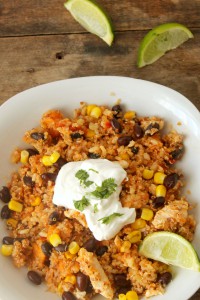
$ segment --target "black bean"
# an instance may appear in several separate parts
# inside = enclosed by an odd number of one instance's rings
[[[62,300],[77,300],[77,299],[69,290],[68,292],[64,291],[62,295]]]
[[[96,159],[100,158],[100,155],[95,153],[90,153],[89,151],[88,156],[88,157],[92,159]]]
[[[66,244],[60,244],[54,248],[57,252],[66,252],[68,248],[68,245]]]
[[[119,137],[117,141],[119,146],[126,146],[134,139],[130,136],[122,136],[120,137]]]
[[[84,274],[80,272],[78,274],[77,272],[76,279],[76,284],[77,288],[81,291],[86,291],[90,280],[89,281],[89,277]]]
[[[136,147],[134,146],[130,148],[132,152],[132,153],[137,154],[139,151],[139,147]]]
[[[88,252],[94,252],[97,248],[98,242],[95,238],[91,238],[85,242],[83,246]]]
[[[89,282],[89,283],[87,287],[86,292],[88,294],[93,292],[93,287],[90,281]]]
[[[40,285],[42,283],[42,279],[41,277],[37,272],[33,271],[29,271],[27,274],[28,279],[34,284],[36,285]]]
[[[57,173],[50,173],[46,172],[48,173],[43,173],[41,176],[44,181],[46,182],[50,181],[55,182],[57,175]]]
[[[165,286],[169,284],[172,279],[172,274],[169,272],[164,272],[166,273],[159,274],[158,277],[157,281],[163,286],[165,287]]]
[[[122,127],[118,120],[115,118],[114,117],[111,121],[112,128],[118,133],[121,133],[122,131]]]
[[[129,287],[131,286],[131,282],[129,279],[128,281],[125,274],[115,274],[114,277],[114,282],[117,287]]]
[[[2,239],[2,243],[6,245],[13,245],[14,241],[14,238],[12,237],[6,236]]]
[[[164,186],[168,189],[169,189],[173,188],[176,184],[179,178],[178,174],[174,173],[167,175],[164,180]]]
[[[150,123],[145,130],[146,131],[148,131],[154,128],[154,129],[158,129],[159,131],[160,128],[159,123],[155,122],[156,123]]]
[[[67,163],[67,160],[61,157],[59,157],[59,159],[53,164],[56,168],[60,169],[61,167]]]
[[[165,198],[161,196],[160,197],[156,197],[153,202],[153,207],[156,208],[156,209],[161,207],[164,206],[165,202]]]
[[[107,252],[108,248],[107,246],[100,246],[96,251],[96,255],[98,256],[102,256],[103,254]]]
[[[8,187],[4,186],[3,186],[0,192],[0,200],[4,202],[4,203],[8,203],[10,201],[11,197],[10,191]]]
[[[32,132],[34,133],[31,133],[30,137],[31,135],[31,139],[32,138],[35,140],[44,140],[44,133],[36,132]]]
[[[112,107],[112,111],[113,111],[117,113],[121,112],[122,110],[121,106],[119,105],[115,105]]]
[[[30,148],[25,150],[29,153],[29,158],[31,156],[38,155],[39,154],[38,150]]]
[[[177,160],[181,159],[182,155],[183,157],[184,148],[179,148],[177,149],[176,149],[170,153],[173,159]]]
[[[141,214],[142,212],[140,208],[136,209],[136,217],[137,219],[141,217]]]
[[[144,132],[141,126],[137,123],[136,122],[134,129],[134,133],[136,138],[138,138],[138,139],[143,137],[144,133]]]
[[[78,139],[83,137],[83,134],[78,133],[80,132],[76,132],[71,134],[70,135],[73,140]]]
[[[60,214],[56,211],[54,211],[54,212],[50,214],[49,219],[49,223],[48,221],[49,225],[51,225],[55,224],[59,221],[60,217]]]
[[[11,211],[8,207],[8,205],[4,205],[2,209],[1,210],[1,218],[4,219],[9,219],[11,215]]]
[[[43,243],[42,243],[41,247],[42,251],[45,255],[49,257],[51,255],[53,247],[49,242],[45,242]]]
[[[23,179],[24,184],[29,187],[33,188],[35,184],[36,183],[32,181],[32,177],[30,176],[24,176]]]

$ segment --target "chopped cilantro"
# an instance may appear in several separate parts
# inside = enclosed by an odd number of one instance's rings
[[[92,195],[99,199],[106,199],[114,192],[115,192],[117,185],[115,182],[114,178],[108,178],[103,181],[101,186],[97,186],[96,190],[95,190],[92,192],[91,193]]]
[[[123,214],[118,213],[114,213],[106,217],[104,217],[98,220],[99,221],[100,221],[104,224],[108,224],[114,220],[112,219],[116,219],[114,218],[119,217],[123,215]]]
[[[90,205],[90,203],[88,199],[84,196],[83,196],[81,200],[73,201],[74,205],[74,207],[78,210],[82,212],[86,207]]]
[[[81,169],[76,172],[75,177],[79,179],[80,180],[80,184],[84,186],[84,187],[88,187],[95,182],[91,181],[88,180],[87,182],[88,177],[89,179],[89,175],[85,170]]]
[[[99,172],[92,168],[89,169],[89,170],[94,172],[98,174]]]
[[[98,205],[97,202],[94,206],[94,213],[98,212]]]

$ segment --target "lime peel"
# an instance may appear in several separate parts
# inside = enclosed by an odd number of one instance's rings
[[[112,23],[109,17],[102,7],[93,0],[68,0],[68,1],[64,3],[65,8],[70,12],[77,22],[81,25],[88,31],[96,35],[106,42],[109,46],[112,44],[114,37],[113,28]]]
[[[165,231],[156,232],[152,233],[145,237],[139,248],[139,253],[144,256],[148,258],[163,262],[163,263],[188,269],[200,272],[200,262],[197,254],[194,248],[191,243],[181,236],[177,234],[170,232]]]
[[[185,42],[189,39],[194,37],[192,33],[188,28],[181,24],[177,23],[167,23],[158,26],[154,28],[146,34],[141,43],[139,48],[138,55],[137,63],[138,67],[143,67],[143,66],[151,64],[157,60],[162,56],[168,51],[176,48]]]

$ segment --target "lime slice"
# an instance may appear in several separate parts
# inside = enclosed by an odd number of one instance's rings
[[[109,45],[111,45],[113,41],[114,37],[111,21],[107,14],[105,12],[96,2],[89,0],[68,0],[64,5],[69,11],[76,20],[88,31],[98,36],[102,39]]]
[[[191,243],[190,243],[185,239],[181,236],[177,234],[165,231],[161,231],[150,234],[144,239],[139,248],[139,253],[144,256],[152,259],[183,268],[190,269],[196,271],[200,271],[200,262],[197,254]]]
[[[162,56],[168,51],[176,48],[190,38],[193,38],[193,35],[190,30],[183,25],[176,23],[167,23],[156,27],[147,33],[140,45],[138,54],[138,58],[137,63],[138,67],[142,67],[146,65],[151,64],[157,60]]]

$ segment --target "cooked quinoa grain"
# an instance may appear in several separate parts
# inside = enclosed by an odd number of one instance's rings
[[[65,117],[59,110],[50,110],[43,115],[39,126],[25,133],[24,140],[28,145],[26,149],[15,149],[12,155],[12,161],[19,164],[18,170],[13,174],[9,183],[0,189],[0,198],[2,202],[7,203],[1,210],[1,218],[6,224],[10,234],[3,239],[3,246],[13,248],[9,253],[13,260],[14,265],[18,267],[26,266],[28,270],[28,278],[37,285],[44,281],[47,285],[49,290],[58,294],[63,299],[67,300],[82,299],[88,300],[98,293],[109,299],[119,296],[119,299],[138,299],[142,296],[150,297],[164,293],[165,286],[173,279],[168,265],[139,256],[138,247],[142,239],[150,233],[157,231],[169,231],[178,233],[188,240],[192,241],[195,228],[195,220],[189,213],[191,206],[181,191],[183,184],[183,173],[175,167],[175,162],[183,157],[183,136],[174,131],[164,134],[162,130],[164,126],[164,120],[156,116],[150,117],[137,115],[135,111],[124,112],[119,104],[111,108],[103,106],[91,105],[82,102],[80,108],[76,109],[73,118]],[[117,161],[127,171],[127,180],[123,180],[120,200],[123,206],[136,209],[136,219],[134,223],[127,225],[111,240],[96,241],[88,227],[84,215],[78,211],[70,210],[54,205],[52,201],[55,183],[57,175],[62,166],[69,162],[89,159],[105,158],[111,161]],[[28,158],[20,160],[20,153],[26,153]]]

